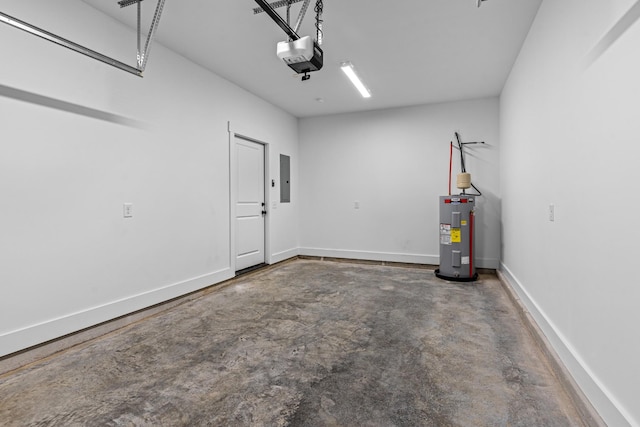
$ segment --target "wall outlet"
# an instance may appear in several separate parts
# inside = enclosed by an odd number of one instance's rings
[[[358,201],[354,201],[354,209],[360,209],[360,202]]]
[[[554,204],[550,204],[548,209],[549,221],[554,222],[555,220],[555,208]]]
[[[133,204],[131,203],[124,203],[123,206],[123,217],[126,218],[132,218],[133,216]]]

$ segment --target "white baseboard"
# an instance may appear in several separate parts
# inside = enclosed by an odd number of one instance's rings
[[[424,255],[414,254],[388,253],[382,252],[343,250],[334,249],[312,248],[299,248],[299,255],[306,256],[334,258],[355,259],[359,260],[380,261],[421,264],[427,264],[434,265],[438,264],[438,257]]]
[[[8,355],[73,333],[129,314],[190,293],[231,278],[235,275],[228,267],[224,269],[150,291],[94,307],[54,319],[0,335],[0,357]]]
[[[561,332],[557,328],[513,274],[506,265],[500,262],[499,277],[513,289],[533,320],[542,332],[568,372],[603,420],[610,426],[629,426],[638,427],[638,424],[607,389],[590,369],[580,355]]]
[[[435,265],[439,265],[439,255],[407,254],[401,253],[378,252],[316,248],[306,248],[304,247],[299,249],[299,255],[306,256],[337,258],[378,261],[418,264]],[[499,266],[499,259],[482,258],[475,260],[477,268],[497,269]]]
[[[275,264],[297,256],[300,255],[299,250],[299,248],[296,248],[277,253],[275,253],[271,255],[270,264]]]

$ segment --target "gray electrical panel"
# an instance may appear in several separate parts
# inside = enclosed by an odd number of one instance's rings
[[[291,201],[290,196],[290,157],[286,155],[280,154],[280,203],[288,203]]]
[[[436,276],[442,279],[456,281],[473,281],[477,280],[474,257],[474,244],[475,196],[460,195],[458,196],[441,196],[439,210],[440,214],[440,230],[439,234],[440,242],[440,267],[435,271]]]

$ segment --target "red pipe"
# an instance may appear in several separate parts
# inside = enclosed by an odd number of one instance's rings
[[[453,148],[453,144],[454,143],[450,142],[450,155],[449,182],[449,190],[448,195],[451,196],[451,184],[452,176],[451,178],[452,172],[452,160]]]
[[[472,277],[473,275],[473,261],[474,257],[473,250],[473,246],[474,224],[474,213],[472,210],[470,213],[470,249],[469,251],[470,255],[470,267],[469,276]]]

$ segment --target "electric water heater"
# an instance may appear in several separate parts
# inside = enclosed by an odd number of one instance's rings
[[[475,269],[474,256],[474,231],[475,197],[462,194],[458,196],[441,196],[439,213],[440,217],[440,268],[435,271],[436,276],[442,279],[454,281],[468,282],[477,280],[478,275]]]

